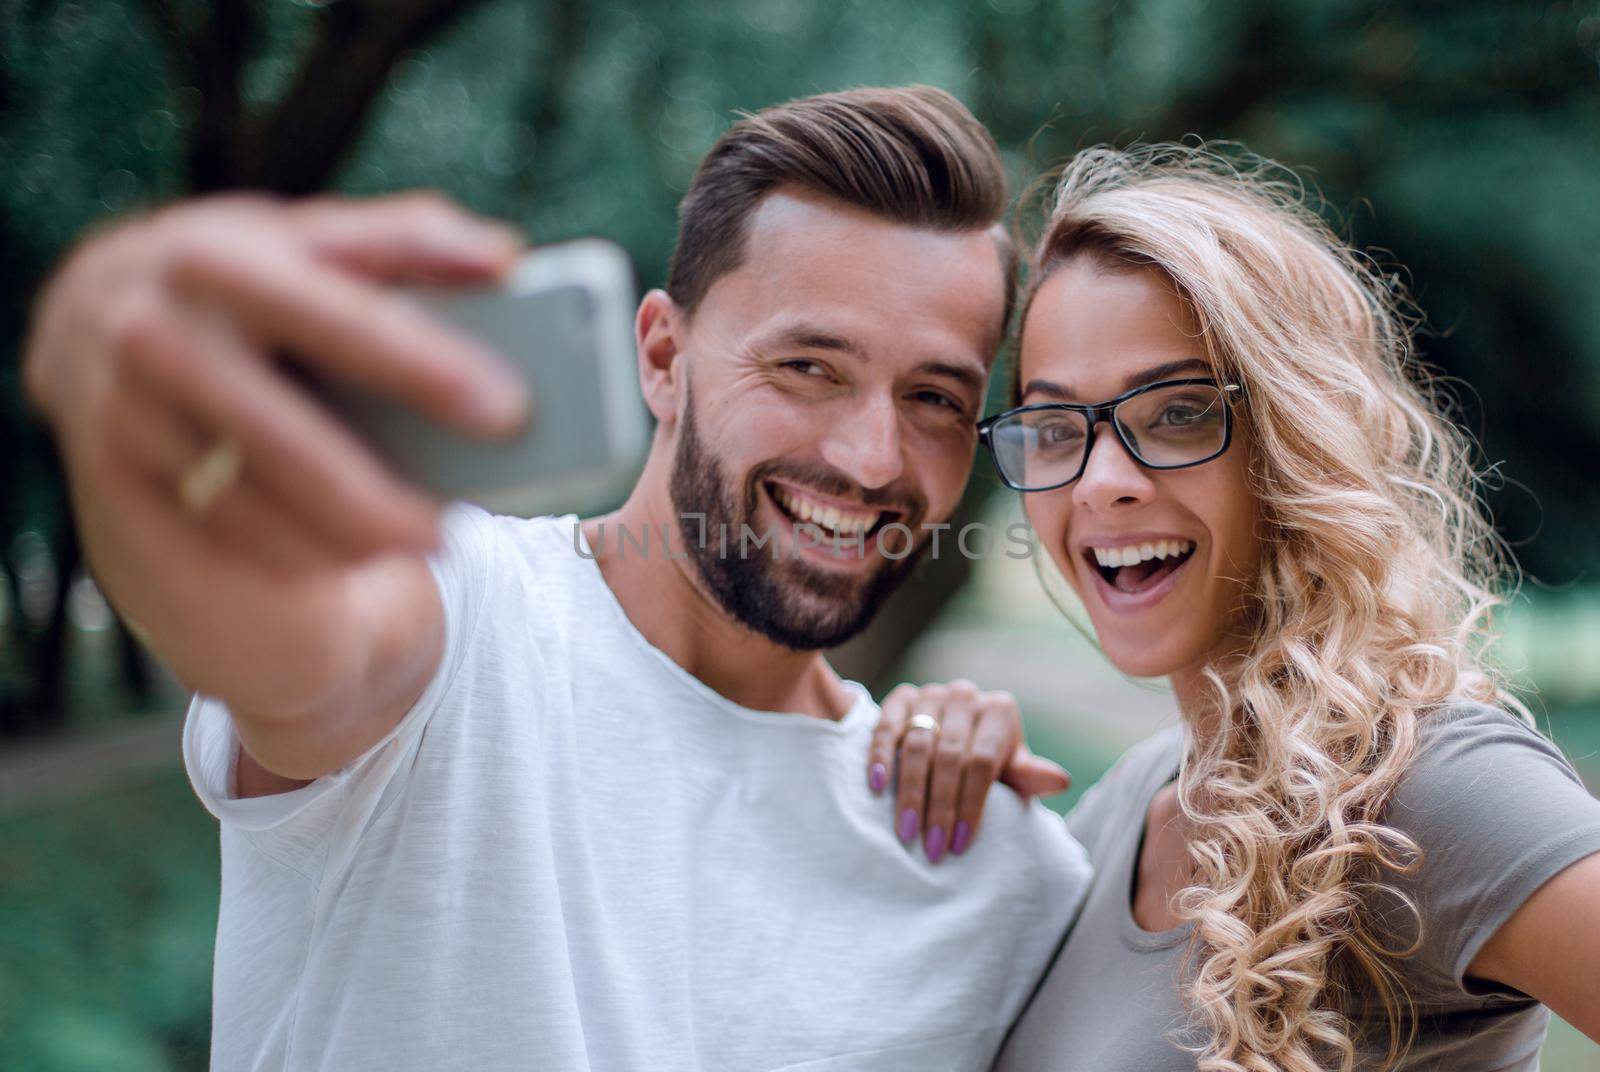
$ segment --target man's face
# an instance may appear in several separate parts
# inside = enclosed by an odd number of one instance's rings
[[[700,579],[727,613],[753,630],[794,649],[833,647],[863,629],[888,594],[903,580],[932,535],[926,524],[947,520],[960,498],[971,464],[989,364],[1003,329],[1004,275],[995,240],[983,231],[943,233],[897,225],[823,197],[782,191],[767,196],[751,219],[743,263],[712,285],[680,337],[680,367],[671,487],[674,508],[684,518],[681,525]]]

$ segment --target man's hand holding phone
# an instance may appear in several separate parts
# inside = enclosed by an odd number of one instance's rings
[[[394,400],[441,424],[481,438],[513,436],[528,420],[528,390],[493,351],[396,294],[395,282],[490,286],[506,275],[522,248],[515,233],[428,194],[360,202],[323,199],[294,203],[238,195],[186,203],[122,225],[83,244],[59,270],[39,300],[25,356],[25,392],[58,438],[88,559],[102,587],[189,686],[228,699],[235,712],[311,713],[332,710],[366,688],[354,723],[400,707],[426,680],[438,622],[390,629],[373,623],[403,606],[438,607],[419,554],[437,542],[439,503],[396,477],[360,438],[327,411],[281,363],[285,353],[310,374]],[[346,727],[303,764],[287,750],[279,773],[335,767],[371,730]],[[389,676],[391,697],[369,687],[402,663],[412,672]]]
[[[270,566],[348,560],[391,549],[432,546],[436,504],[397,482],[360,441],[318,407],[277,364],[285,351],[310,371],[400,401],[439,423],[482,437],[512,433],[526,418],[525,390],[496,354],[396,296],[387,283],[406,280],[469,285],[494,283],[511,267],[521,247],[514,233],[432,197],[410,196],[367,202],[314,201],[291,206],[248,197],[192,203],[124,226],[89,243],[72,258],[41,300],[25,371],[30,397],[53,425],[72,475],[111,488],[137,476],[170,513],[183,472],[217,442],[236,440],[242,459],[240,478],[200,517],[171,518],[204,531],[211,541]]]

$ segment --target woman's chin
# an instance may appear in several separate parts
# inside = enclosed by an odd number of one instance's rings
[[[1149,657],[1148,653],[1114,653],[1110,650],[1102,649],[1113,666],[1122,673],[1130,677],[1141,678],[1164,678],[1170,676],[1181,664],[1175,661]]]
[[[1135,678],[1166,678],[1192,664],[1195,659],[1186,652],[1178,650],[1179,646],[1159,643],[1153,645],[1146,641],[1118,636],[1109,630],[1097,629],[1097,637],[1101,650],[1110,663],[1121,673]]]

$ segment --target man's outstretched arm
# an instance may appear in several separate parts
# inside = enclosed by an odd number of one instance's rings
[[[227,197],[187,203],[122,225],[81,245],[58,270],[39,299],[24,358],[25,391],[58,440],[87,560],[106,595],[188,687],[226,701],[251,762],[241,759],[241,792],[251,796],[339,769],[379,740],[420,695],[442,656],[444,613],[422,554],[438,541],[438,504],[403,483],[283,371],[285,353],[302,366],[399,399],[433,419],[481,436],[509,432],[522,422],[526,398],[492,355],[392,295],[388,280],[489,283],[507,269],[520,248],[515,235],[428,194],[362,202]],[[203,512],[183,505],[182,475],[222,441],[238,445],[239,475]]]

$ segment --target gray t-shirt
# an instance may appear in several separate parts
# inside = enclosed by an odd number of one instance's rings
[[[1426,932],[1418,953],[1395,964],[1415,1003],[1417,1034],[1401,1070],[1535,1070],[1549,1020],[1547,1008],[1518,991],[1465,978],[1466,967],[1493,933],[1537,888],[1564,868],[1600,849],[1600,807],[1554,744],[1503,710],[1463,703],[1440,710],[1421,721],[1418,757],[1397,788],[1384,819],[1416,840],[1427,859],[1412,875],[1384,877],[1416,900]],[[1097,1072],[1181,1072],[1196,1069],[1196,1058],[1172,1043],[1197,1041],[1179,1000],[1178,973],[1193,923],[1163,932],[1144,932],[1130,913],[1133,879],[1149,805],[1159,789],[1176,777],[1183,743],[1181,727],[1171,727],[1129,750],[1068,816],[1068,828],[1086,847],[1097,872],[1085,905],[994,1067],[999,1072],[1090,1070]],[[1414,919],[1392,909],[1393,902],[1371,904],[1385,946],[1402,949],[1414,936]],[[1376,1009],[1347,1009],[1358,1021],[1379,1025],[1372,1035],[1380,1045],[1388,1039]]]

